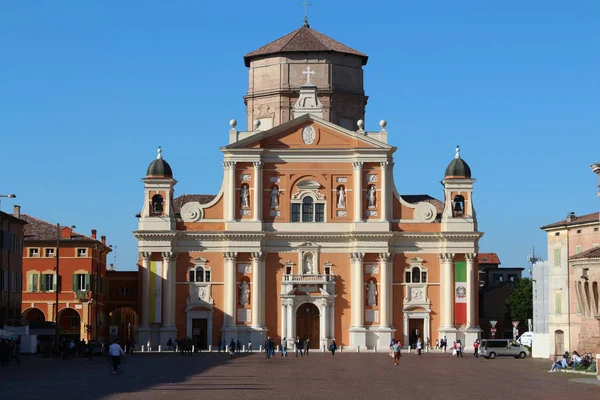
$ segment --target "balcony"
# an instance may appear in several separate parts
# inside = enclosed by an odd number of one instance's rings
[[[334,275],[328,274],[284,274],[283,277],[282,283],[287,284],[326,284],[334,282]]]
[[[89,301],[90,297],[90,293],[86,291],[76,291],[78,292],[74,292],[74,299],[79,301],[81,302],[85,302]]]

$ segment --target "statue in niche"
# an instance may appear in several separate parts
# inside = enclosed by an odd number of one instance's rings
[[[337,208],[346,208],[346,196],[345,191],[343,186],[340,186],[338,189],[338,197]]]
[[[246,185],[242,185],[241,190],[241,196],[240,194],[241,202],[241,207],[245,208],[249,207],[249,191],[247,186]]]
[[[367,290],[367,305],[370,306],[376,306],[376,301],[377,289],[375,284],[373,280],[371,280],[368,285]]]
[[[239,301],[240,306],[241,305],[245,305],[249,304],[249,298],[250,288],[247,282],[245,281],[244,280],[240,286]]]
[[[375,207],[376,195],[376,189],[375,185],[371,185],[368,190],[367,194],[367,198],[368,208],[373,208]]]
[[[270,207],[274,209],[278,208],[279,206],[279,198],[278,198],[280,193],[278,188],[277,186],[273,186],[270,193]]]
[[[312,274],[313,272],[313,267],[312,254],[311,256],[310,254],[306,256],[304,264],[303,273],[306,274]]]

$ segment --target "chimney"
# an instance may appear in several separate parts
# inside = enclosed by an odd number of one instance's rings
[[[62,229],[61,227],[61,238],[64,239],[71,239],[72,237],[72,228],[67,227],[63,227]]]
[[[20,212],[21,206],[19,205],[14,205],[13,208],[14,208],[13,215],[16,218],[20,218]]]
[[[101,236],[101,241],[103,245],[106,245],[106,236],[104,235]]]
[[[92,239],[96,239],[97,237],[97,231],[96,229],[92,229],[91,231],[91,235]]]
[[[574,212],[570,212],[567,216],[566,218],[566,222],[569,223],[576,219],[577,218]]]

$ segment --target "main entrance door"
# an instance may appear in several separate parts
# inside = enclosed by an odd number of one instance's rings
[[[422,342],[424,345],[426,338],[423,337],[424,323],[423,319],[409,319],[409,344],[411,348],[416,346],[417,341],[420,337]]]
[[[192,337],[194,344],[198,346],[201,349],[208,349],[207,336],[208,331],[207,326],[207,319],[202,318],[200,319],[192,319]]]
[[[296,335],[300,337],[304,341],[309,338],[309,345],[311,349],[318,349],[320,340],[320,320],[318,307],[310,303],[305,303],[298,308],[296,316]]]

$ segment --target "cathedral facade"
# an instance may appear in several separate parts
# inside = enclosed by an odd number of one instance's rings
[[[175,195],[175,175],[159,150],[144,179],[144,199],[136,236],[140,253],[141,297],[141,318],[137,343],[165,344],[169,338],[190,337],[203,349],[223,341],[253,342],[257,348],[268,336],[292,348],[296,337],[309,341],[311,348],[326,348],[333,339],[345,348],[387,348],[393,337],[408,345],[420,339],[433,342],[445,335],[450,342],[461,338],[468,348],[479,334],[476,254],[480,236],[472,201],[473,177],[458,148],[443,177],[444,201],[425,195],[399,195],[393,176],[393,156],[396,148],[388,143],[387,123],[381,120],[379,132],[366,132],[363,124],[367,99],[363,87],[363,71],[367,56],[318,32],[306,25],[243,57],[249,70],[249,89],[245,98],[249,131],[238,131],[235,119],[230,122],[229,144],[222,147],[224,179],[217,195]]]

